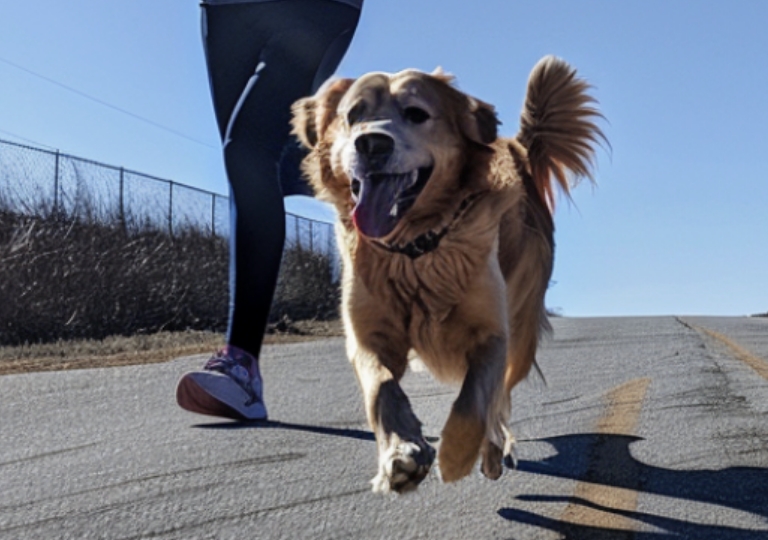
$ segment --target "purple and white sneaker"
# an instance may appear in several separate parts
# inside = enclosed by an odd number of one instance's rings
[[[248,421],[267,420],[267,412],[263,399],[263,385],[257,359],[244,350],[228,345],[207,361],[202,371],[196,371],[184,374],[177,385],[177,402],[184,409],[196,413]]]

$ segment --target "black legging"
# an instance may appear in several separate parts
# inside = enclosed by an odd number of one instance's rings
[[[255,356],[259,354],[275,288],[285,239],[285,214],[283,197],[292,194],[310,194],[309,188],[300,175],[298,164],[300,154],[290,133],[290,106],[295,100],[311,94],[333,73],[350,43],[360,15],[361,0],[204,0],[202,4],[203,36],[214,107],[223,144],[225,167],[230,186],[231,212],[230,245],[230,305],[227,343],[245,350]]]

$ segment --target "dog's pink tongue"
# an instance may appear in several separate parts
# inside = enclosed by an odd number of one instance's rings
[[[390,182],[385,179],[367,180],[362,181],[358,200],[352,214],[353,221],[357,229],[363,234],[371,238],[382,238],[388,235],[394,228],[400,218],[395,204],[398,187],[396,182]]]

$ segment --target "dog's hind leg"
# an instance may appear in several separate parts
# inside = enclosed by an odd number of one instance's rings
[[[488,427],[494,430],[505,421],[497,415],[503,410],[497,405],[502,398],[506,351],[506,339],[502,337],[491,337],[468,354],[468,369],[459,395],[454,403],[449,417],[443,430],[438,458],[442,479],[447,482],[457,481],[470,473],[477,459],[484,441],[489,438]]]
[[[379,457],[378,473],[372,481],[373,491],[405,493],[416,489],[419,483],[427,476],[435,457],[435,451],[427,442],[422,434],[421,423],[413,412],[408,399],[398,382],[402,376],[408,359],[403,354],[401,370],[399,361],[391,370],[383,365],[376,355],[358,349],[352,360],[364,397],[368,419],[377,441]]]
[[[534,317],[513,325],[510,338],[510,348],[508,352],[507,363],[503,376],[504,384],[496,399],[489,410],[489,422],[495,421],[495,424],[489,424],[486,437],[481,450],[483,456],[481,470],[486,477],[494,480],[499,478],[503,472],[502,463],[509,468],[516,468],[517,462],[515,451],[515,439],[509,426],[509,420],[511,409],[510,393],[514,387],[529,374],[531,368],[534,364],[539,337],[539,327],[540,323],[538,317]]]
[[[536,353],[542,332],[546,332],[550,328],[544,310],[543,301],[545,286],[541,285],[523,302],[516,306],[511,318],[509,345],[507,356],[507,364],[504,375],[504,387],[498,402],[500,423],[488,432],[495,435],[484,442],[482,471],[488,478],[497,479],[502,473],[502,461],[509,468],[516,468],[515,439],[509,427],[509,419],[511,406],[510,394],[514,387],[521,381],[527,377],[535,363]]]

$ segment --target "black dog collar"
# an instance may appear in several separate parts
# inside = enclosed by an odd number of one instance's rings
[[[483,191],[471,194],[463,200],[449,223],[439,231],[428,231],[418,236],[411,241],[404,245],[395,245],[375,240],[374,244],[386,250],[391,252],[405,255],[414,260],[437,249],[441,240],[456,224],[467,212],[475,201],[488,191]]]

